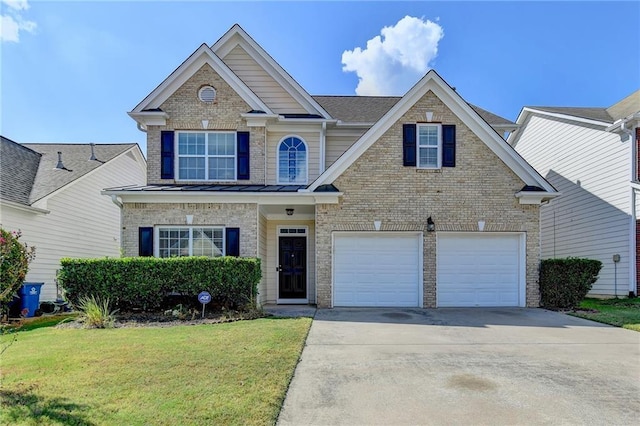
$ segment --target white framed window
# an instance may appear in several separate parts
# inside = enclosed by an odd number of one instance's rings
[[[417,168],[433,169],[437,169],[441,168],[442,148],[442,126],[439,124],[417,124]]]
[[[236,181],[237,147],[235,132],[177,132],[177,146],[178,180],[207,181],[211,180],[220,181]]]
[[[306,184],[308,177],[307,165],[308,161],[307,157],[308,151],[305,141],[299,137],[295,136],[287,136],[281,140],[278,146],[278,183],[283,184]]]
[[[156,227],[156,239],[157,243],[156,252],[156,256],[161,258],[172,257],[197,256],[217,257],[225,255],[224,227],[198,227],[178,226]]]

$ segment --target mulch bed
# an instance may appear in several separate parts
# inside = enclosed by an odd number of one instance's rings
[[[205,312],[205,316],[203,319],[201,312],[196,314],[190,314],[184,317],[177,317],[171,314],[167,314],[160,312],[129,312],[116,314],[115,328],[150,327],[169,327],[181,325],[191,325],[214,324],[254,319],[271,316],[270,314],[258,311],[247,312],[233,311],[228,311],[224,312]],[[57,325],[58,328],[83,328],[84,324],[79,320],[65,321]]]

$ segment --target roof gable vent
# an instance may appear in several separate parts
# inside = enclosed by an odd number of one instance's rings
[[[216,89],[211,86],[204,86],[198,91],[198,96],[201,101],[205,103],[212,103],[215,101],[216,95]]]

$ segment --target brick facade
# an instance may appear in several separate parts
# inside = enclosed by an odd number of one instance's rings
[[[437,231],[477,231],[478,220],[486,221],[485,232],[513,231],[526,233],[526,306],[539,307],[538,267],[539,263],[539,205],[520,205],[514,195],[524,184],[479,138],[432,93],[428,93],[418,102],[333,183],[345,195],[339,205],[316,205],[317,302],[319,307],[331,307],[332,273],[331,235],[335,231],[374,231],[374,220],[382,221],[381,231],[424,231],[424,307],[436,307],[436,233],[426,233],[426,220],[430,215],[435,220]],[[418,170],[414,167],[403,167],[402,150],[402,124],[423,121],[427,110],[432,111],[444,124],[456,124],[457,142],[456,167],[437,170]]]
[[[265,146],[265,132],[263,127],[247,127],[245,121],[240,115],[248,112],[252,108],[206,63],[159,107],[170,116],[165,126],[148,126],[147,135],[147,184],[171,184],[176,180],[160,179],[160,136],[162,130],[203,130],[202,120],[208,120],[208,130],[250,131],[250,180],[242,180],[242,184],[264,184],[265,178],[264,154]],[[217,90],[216,101],[210,104],[203,103],[198,98],[198,90],[205,85],[211,85]],[[196,182],[181,181],[181,183],[202,183]]]
[[[245,257],[258,257],[257,244],[257,204],[224,204],[202,203],[125,203],[123,207],[123,247],[125,256],[138,256],[138,228],[160,225],[186,225],[186,215],[193,215],[193,222],[191,226],[205,225],[210,226],[240,227],[240,256]]]

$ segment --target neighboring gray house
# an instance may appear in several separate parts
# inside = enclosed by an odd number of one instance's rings
[[[36,247],[36,257],[30,266],[26,282],[44,282],[40,300],[53,300],[57,297],[55,277],[61,257],[120,257],[120,210],[108,198],[101,196],[100,191],[106,187],[117,185],[139,185],[145,182],[146,162],[137,144],[21,144],[0,136],[0,224],[4,229],[22,231],[21,241]]]
[[[320,307],[347,306],[539,306],[539,204],[558,196],[556,190],[509,146],[501,135],[515,127],[513,123],[470,105],[434,71],[430,71],[402,97],[311,96],[237,24],[212,46],[203,44],[129,113],[148,138],[148,185],[113,188],[103,191],[123,205],[123,250],[130,256],[240,255],[262,258],[263,275],[259,287],[259,303],[316,303]]]
[[[509,143],[552,184],[562,193],[561,197],[541,207],[542,258],[571,256],[598,259],[605,264],[590,294],[601,296],[624,296],[638,293],[638,272],[640,228],[638,224],[638,161],[640,133],[640,91],[637,91],[609,108],[545,107],[524,107],[517,120],[519,129],[508,138]]]

